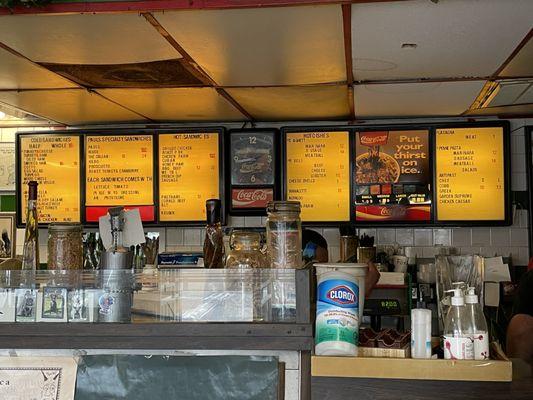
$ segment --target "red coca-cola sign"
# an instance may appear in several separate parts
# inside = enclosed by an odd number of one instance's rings
[[[372,132],[360,132],[359,135],[361,145],[369,146],[373,146],[386,145],[388,140],[388,131],[374,131]]]
[[[233,208],[263,208],[267,206],[268,202],[272,201],[274,197],[273,189],[267,189],[269,188],[261,189],[251,189],[248,188],[244,189],[232,189],[232,204]]]

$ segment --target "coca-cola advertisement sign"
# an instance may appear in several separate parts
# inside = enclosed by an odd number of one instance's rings
[[[233,208],[247,209],[248,208],[265,208],[269,202],[273,200],[274,196],[273,189],[269,188],[245,188],[241,189],[232,189],[232,204]]]
[[[387,144],[388,136],[388,131],[374,131],[372,132],[361,132],[359,136],[361,144],[367,146],[382,146]]]

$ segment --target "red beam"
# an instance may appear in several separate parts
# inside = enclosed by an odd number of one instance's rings
[[[153,0],[149,1],[145,0],[140,0],[136,1],[118,1],[86,2],[64,3],[54,3],[39,7],[28,7],[18,6],[11,9],[4,7],[0,7],[0,15],[19,14],[52,14],[75,13],[102,13],[125,12],[145,12],[171,10],[214,9],[227,9],[250,8],[294,6],[311,5],[360,3],[387,2],[406,1],[404,0],[353,0],[349,1],[335,0]]]

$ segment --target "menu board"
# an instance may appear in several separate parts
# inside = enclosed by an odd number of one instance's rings
[[[230,193],[231,199],[230,208],[231,212],[242,210],[257,210],[257,213],[247,211],[246,215],[264,215],[267,204],[274,199],[275,176],[276,170],[276,130],[241,130],[230,132],[230,163],[231,178],[230,182],[231,188]]]
[[[97,217],[107,212],[107,207],[116,206],[140,206],[141,216],[144,221],[153,220],[154,198],[154,171],[153,148],[153,135],[145,134],[132,134],[128,135],[86,135],[86,160],[85,164],[86,178],[86,217],[88,221],[97,221]]]
[[[467,128],[448,128],[436,130],[436,169],[435,173],[436,191],[436,222],[453,221],[505,221],[505,200],[504,131],[502,127],[469,127]]]
[[[159,222],[184,222],[205,221],[206,217],[205,205],[206,199],[220,198],[220,169],[219,132],[190,132],[186,133],[159,134]]]
[[[350,221],[350,189],[349,131],[310,131],[308,132],[286,132],[286,170],[285,183],[287,200],[301,201],[301,217],[303,222],[327,222]]]
[[[356,221],[378,222],[397,221],[405,221],[410,222],[431,220],[431,205],[430,186],[431,178],[429,157],[429,130],[398,130],[396,131],[368,131],[356,133],[354,170],[355,182],[355,199]]]
[[[56,135],[52,134],[32,135],[20,134],[18,138],[19,142],[19,156],[18,165],[20,173],[18,192],[20,208],[19,215],[21,222],[25,224],[28,192],[28,182],[33,180],[38,182],[38,222],[43,224],[55,222],[81,223],[80,202],[80,137],[76,135]]]

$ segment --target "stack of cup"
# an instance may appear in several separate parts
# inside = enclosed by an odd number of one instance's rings
[[[427,359],[431,358],[431,310],[418,308],[411,310],[411,358],[418,358]]]

